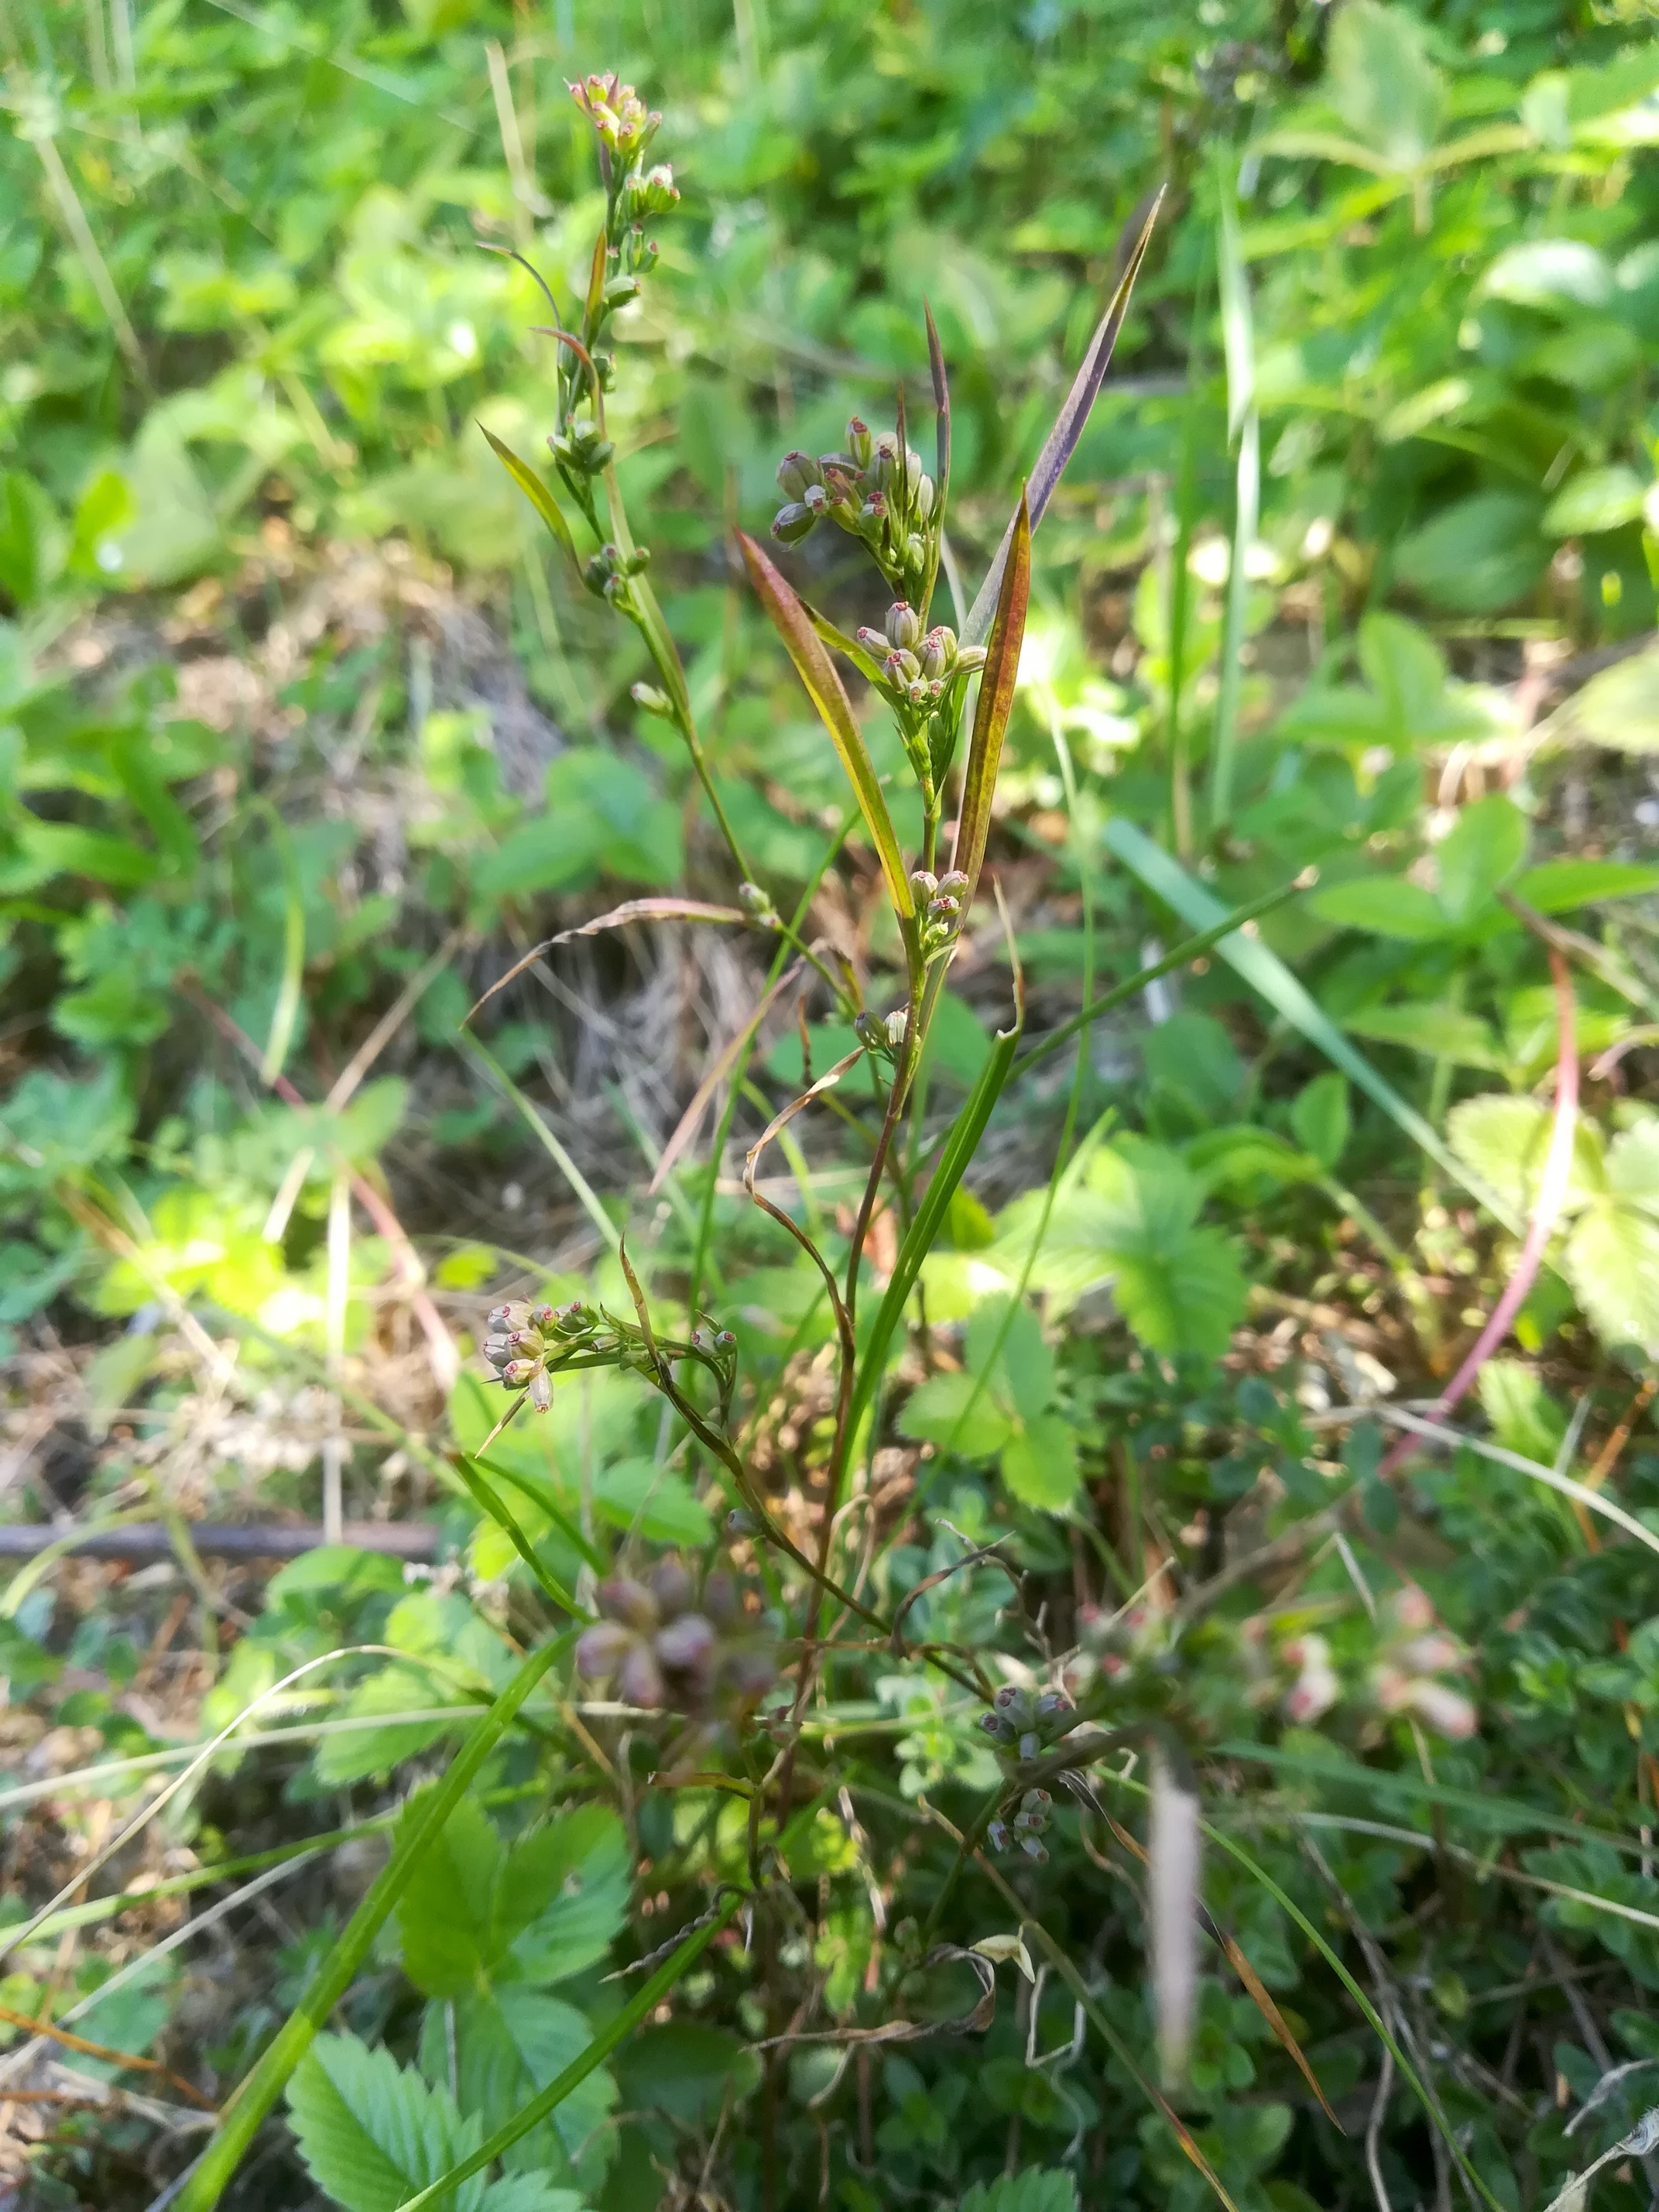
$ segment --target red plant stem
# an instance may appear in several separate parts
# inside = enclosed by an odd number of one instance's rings
[[[1430,1419],[1443,1421],[1473,1386],[1486,1362],[1504,1341],[1535,1279],[1565,1200],[1572,1161],[1579,1086],[1576,1032],[1576,1007],[1570,971],[1562,952],[1552,943],[1547,947],[1556,996],[1558,1034],[1554,1117],[1536,1201],[1511,1278],[1467,1357],[1443,1392]],[[1387,1477],[1411,1451],[1419,1439],[1406,1434],[1396,1442],[1378,1468],[1379,1477]]]

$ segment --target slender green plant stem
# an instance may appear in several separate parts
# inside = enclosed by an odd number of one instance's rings
[[[1138,995],[1149,983],[1186,965],[1240,931],[1245,924],[1285,904],[1305,887],[1299,878],[1233,910],[1222,920],[1178,944],[1172,951],[1089,1003],[1060,1027],[1020,1056],[1012,1068],[1009,1080],[1014,1080],[1043,1060],[1103,1014]]]
[[[321,1963],[303,1998],[222,2111],[218,2131],[175,2200],[175,2212],[211,2212],[300,2061],[361,1969],[377,1936],[419,1864],[532,1691],[575,1639],[574,1628],[532,1653],[477,1727],[439,1784],[417,1806],[412,1826]]]
[[[718,1171],[735,1117],[742,1085],[753,1050],[752,1040],[744,1048],[732,1068],[726,1103],[720,1115],[711,1153],[711,1167],[704,1194],[687,1293],[687,1311],[696,1314],[712,1237]],[[821,884],[860,814],[855,806],[844,816],[837,830],[824,848],[795,908],[790,925],[791,935],[798,933]],[[782,973],[788,957],[788,945],[781,945],[767,979],[769,989]]]
[[[1237,440],[1234,526],[1220,664],[1220,682],[1211,764],[1210,829],[1212,838],[1223,829],[1231,811],[1249,590],[1248,561],[1256,537],[1260,497],[1260,424],[1255,394],[1255,351],[1249,284],[1238,222],[1237,168],[1230,153],[1218,153],[1214,172],[1219,204],[1218,270],[1228,386],[1229,434]]]

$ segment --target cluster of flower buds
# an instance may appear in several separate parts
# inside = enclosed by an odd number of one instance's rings
[[[929,571],[927,533],[933,515],[937,492],[918,455],[890,432],[873,438],[868,426],[854,416],[848,422],[847,450],[815,457],[793,450],[778,465],[777,483],[785,501],[772,524],[774,534],[787,544],[803,539],[820,520],[827,519],[867,544],[884,574],[895,580],[921,583]]]
[[[602,472],[615,454],[614,442],[602,434],[593,421],[572,419],[547,440],[548,447],[559,467],[574,479],[591,477]]]
[[[722,1698],[740,1706],[753,1704],[776,1679],[775,1651],[769,1638],[744,1609],[735,1581],[721,1570],[709,1574],[699,1593],[684,1564],[671,1557],[659,1561],[646,1581],[619,1576],[601,1583],[596,1595],[600,1619],[585,1632],[575,1650],[578,1669],[588,1678],[613,1678],[623,1699],[634,1705],[704,1715]]]
[[[678,202],[680,196],[673,179],[672,168],[666,164],[656,164],[647,171],[635,170],[627,179],[623,191],[624,212],[634,221],[669,212]]]
[[[921,912],[921,950],[924,958],[931,958],[946,949],[954,940],[961,927],[963,903],[970,886],[966,873],[953,870],[941,878],[935,878],[928,870],[916,870],[910,878],[912,890]]]
[[[864,1008],[854,1018],[852,1027],[859,1042],[871,1056],[896,1065],[903,1051],[908,1030],[908,1011],[901,1007],[884,1018]]]
[[[488,1317],[489,1334],[483,1346],[483,1355],[505,1388],[528,1391],[532,1405],[540,1412],[550,1407],[553,1393],[552,1371],[570,1352],[593,1341],[601,1317],[580,1300],[564,1306],[503,1304],[492,1310]]]
[[[702,1327],[693,1328],[690,1341],[690,1351],[711,1358],[723,1370],[729,1370],[735,1361],[738,1341],[734,1332],[728,1328],[710,1331]]]
[[[567,86],[576,103],[588,117],[603,146],[624,162],[640,155],[660,126],[661,113],[649,110],[632,86],[623,82],[614,73],[595,74]]]
[[[941,623],[922,635],[919,618],[907,601],[900,599],[889,609],[881,631],[865,625],[855,633],[859,644],[879,663],[884,689],[895,704],[925,714],[939,705],[950,684],[984,665],[984,648],[960,648],[955,633]]]
[[[583,564],[583,580],[591,592],[614,605],[627,600],[629,584],[633,577],[641,573],[648,565],[649,553],[641,548],[624,556],[615,544],[607,542]]]
[[[1042,1789],[1030,1789],[1024,1793],[1018,1810],[1006,1821],[996,1818],[988,1824],[986,1836],[993,1850],[1006,1853],[1015,1843],[1037,1865],[1046,1863],[1049,1854],[1039,1838],[1049,1825],[1053,1801],[1049,1792]]]
[[[1474,1733],[1478,1717],[1474,1704],[1464,1691],[1443,1678],[1467,1669],[1468,1661],[1462,1646],[1438,1626],[1431,1602],[1419,1586],[1408,1585],[1393,1595],[1386,1605],[1388,1629],[1370,1680],[1377,1706],[1386,1714],[1409,1713],[1451,1740],[1465,1740]]]
[[[1021,1760],[1035,1759],[1077,1724],[1077,1714],[1072,1700],[1062,1690],[1052,1689],[1038,1692],[1007,1684],[996,1693],[992,1710],[981,1716],[979,1724],[982,1731],[1001,1747],[1015,1746],[1015,1755]]]

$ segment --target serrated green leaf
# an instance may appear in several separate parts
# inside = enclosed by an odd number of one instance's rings
[[[975,2185],[960,2200],[959,2212],[1078,2212],[1079,2201],[1075,2179],[1069,2171],[1029,2169],[1017,2174],[1003,2174],[992,2182]]]
[[[1462,1007],[1429,1003],[1403,1003],[1350,1013],[1344,1024],[1350,1032],[1371,1040],[1401,1044],[1434,1058],[1489,1072],[1501,1072],[1507,1065],[1506,1056],[1491,1025]]]
[[[630,1880],[630,1862],[626,1833],[619,1819],[605,1806],[586,1805],[560,1814],[514,1848],[502,1877],[502,1922],[513,1931],[510,1956],[501,1971],[526,1983],[546,1986],[563,1980],[602,1960],[626,1917]]]
[[[504,1855],[499,1835],[487,1812],[470,1799],[459,1805],[414,1873],[399,1904],[398,1915],[405,1972],[418,1988],[431,1996],[453,1996],[475,1987],[507,1948],[499,1924],[499,1889]]]
[[[1131,1331],[1150,1349],[1167,1357],[1218,1358],[1227,1348],[1234,1328],[1243,1320],[1248,1285],[1232,1242],[1217,1230],[1198,1226],[1166,1246],[1117,1255],[1113,1297]]]
[[[1589,1207],[1574,1225],[1565,1248],[1565,1271],[1580,1305],[1605,1345],[1614,1350],[1633,1346],[1650,1358],[1659,1356],[1659,1221],[1632,1207],[1602,1201]]]
[[[1528,1097],[1490,1092],[1457,1103],[1448,1116],[1447,1136],[1455,1157],[1518,1214],[1529,1211],[1535,1200],[1550,1139],[1552,1114],[1540,1102]],[[1606,1187],[1606,1170],[1600,1133],[1581,1119],[1576,1126],[1573,1164],[1564,1202],[1570,1207],[1586,1203]]]
[[[1352,1127],[1346,1079],[1338,1071],[1329,1070],[1310,1079],[1293,1101],[1290,1116],[1292,1130],[1299,1144],[1329,1172],[1336,1169],[1346,1147]]]
[[[1424,888],[1399,875],[1358,878],[1316,890],[1307,901],[1308,909],[1319,919],[1336,927],[1363,930],[1376,934],[1417,942],[1446,935],[1449,920],[1436,898]]]
[[[1452,830],[1435,850],[1439,882],[1438,901],[1450,921],[1461,925],[1472,920],[1522,866],[1530,833],[1527,818],[1510,798],[1495,793],[1462,809]]]
[[[304,2162],[312,2177],[345,2212],[392,2212],[450,2169],[476,2147],[482,2130],[476,2117],[463,2120],[447,2092],[429,2087],[413,2069],[400,2068],[386,2049],[372,2050],[353,2034],[319,2035],[294,2072],[289,2091],[290,2120]],[[450,2201],[454,2212],[480,2212],[485,2191],[477,2177],[461,2185]]]
[[[527,1986],[509,1984],[471,1994],[456,2003],[454,2027],[459,2066],[459,2093],[464,2109],[478,2116],[487,2131],[495,2131],[582,2055],[591,2039],[592,2027],[581,2012],[557,1997]],[[607,2161],[605,2117],[617,2105],[617,2091],[611,2075],[602,2067],[589,2073],[549,2119],[515,2144],[508,2162],[517,2170],[543,2169],[548,2181],[568,2181],[597,2190]],[[448,2040],[443,2008],[434,2006],[428,2019],[441,2047]],[[498,2212],[493,2200],[487,2199],[484,2212]]]
[[[1659,1115],[1644,1108],[1625,1109],[1632,1116],[1612,1139],[1606,1158],[1606,1182],[1610,1194],[1641,1211],[1659,1214]]]
[[[1539,912],[1551,916],[1602,900],[1638,896],[1659,890],[1659,866],[1606,860],[1563,859],[1547,862],[1523,872],[1512,886],[1516,896]]]
[[[1320,1170],[1320,1162],[1295,1148],[1273,1131],[1241,1124],[1211,1131],[1187,1142],[1182,1156],[1209,1191],[1242,1192],[1257,1184],[1263,1176],[1279,1187],[1314,1178]]]
[[[356,1686],[347,1700],[343,1717],[365,1720],[386,1716],[386,1726],[342,1731],[324,1738],[316,1749],[314,1768],[319,1781],[331,1788],[343,1788],[354,1782],[386,1776],[404,1759],[416,1756],[469,1717],[459,1712],[453,1723],[439,1721],[398,1723],[395,1715],[425,1711],[445,1701],[441,1687],[428,1674],[393,1664],[378,1670]]]
[[[963,1360],[971,1376],[982,1376],[1005,1397],[1022,1420],[1033,1420],[1047,1408],[1054,1391],[1054,1358],[1044,1338],[1039,1317],[1024,1301],[998,1295],[982,1301],[972,1315],[963,1339]]]
[[[1565,1419],[1534,1370],[1518,1359],[1496,1358],[1488,1360],[1480,1370],[1478,1385],[1481,1403],[1497,1441],[1504,1448],[1547,1465],[1554,1464],[1566,1428]]]
[[[953,1371],[930,1377],[912,1392],[897,1417],[900,1432],[914,1439],[948,1447],[966,1458],[987,1457],[1000,1449],[1013,1431],[1014,1423],[988,1387],[981,1387],[976,1376]]]
[[[1004,1444],[1000,1464],[1002,1480],[1012,1495],[1023,1504],[1053,1512],[1064,1511],[1076,1494],[1079,1476],[1075,1436],[1061,1415],[1048,1412],[1027,1423]]]
[[[582,1806],[559,1815],[506,1850],[489,1815],[470,1801],[457,1810],[411,1878],[398,1910],[404,1966],[411,1980],[430,1996],[457,1996],[489,1981],[545,1985],[567,1978],[603,1957],[625,1913],[629,1876],[626,1838],[617,1817],[601,1806]]]

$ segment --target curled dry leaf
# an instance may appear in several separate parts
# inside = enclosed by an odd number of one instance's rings
[[[740,908],[669,896],[645,896],[628,901],[587,922],[564,930],[536,945],[476,1000],[465,1018],[468,1024],[485,1004],[525,972],[548,951],[578,938],[592,936],[634,921],[680,920],[725,926],[743,926],[752,918]]]

